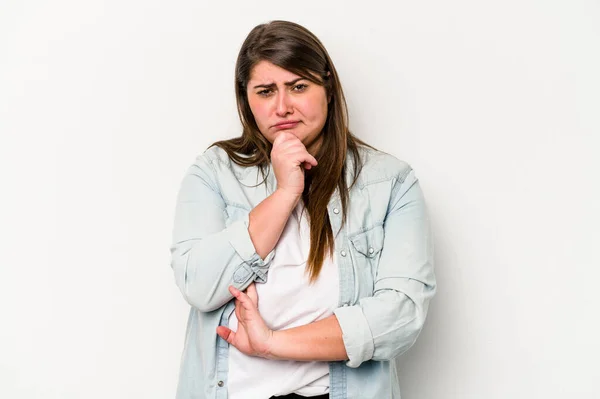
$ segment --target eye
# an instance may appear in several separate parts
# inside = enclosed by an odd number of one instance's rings
[[[258,92],[257,93],[259,96],[266,97],[271,94],[271,89],[265,89]]]
[[[301,83],[296,85],[295,85],[293,89],[294,91],[301,92],[305,90],[305,89],[309,86],[303,83]]]

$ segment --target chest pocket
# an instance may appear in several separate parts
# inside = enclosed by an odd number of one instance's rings
[[[356,291],[357,298],[372,296],[374,291],[374,283],[376,278],[380,255],[383,248],[384,236],[383,226],[379,225],[365,231],[354,235],[348,238],[352,244],[354,268],[357,278],[356,285],[357,293]]]
[[[383,248],[384,234],[383,226],[379,225],[355,235],[349,238],[355,250],[367,258],[376,258]]]

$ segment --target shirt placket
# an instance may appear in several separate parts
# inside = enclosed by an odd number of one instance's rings
[[[228,377],[228,360],[229,344],[223,339],[217,336],[217,348],[215,382],[214,382],[216,391],[215,394],[215,399],[227,399],[228,395],[227,387]],[[228,327],[229,323],[229,317],[232,313],[234,309],[234,302],[230,301],[225,307],[220,320],[219,325]]]
[[[336,189],[328,205],[328,211],[330,222],[335,239],[335,249],[339,275],[339,301],[338,306],[350,306],[354,293],[354,272],[348,246],[347,232],[345,227],[340,230],[343,214],[338,190]],[[343,399],[347,397],[346,376],[344,362],[330,362],[330,389],[329,394],[331,399]]]

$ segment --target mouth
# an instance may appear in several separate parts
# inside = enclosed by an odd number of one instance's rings
[[[299,121],[283,121],[285,122],[281,122],[273,126],[275,129],[280,130],[288,129],[292,128],[296,126],[301,122]]]

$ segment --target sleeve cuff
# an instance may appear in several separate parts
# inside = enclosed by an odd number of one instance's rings
[[[261,283],[266,283],[269,265],[273,258],[275,253],[275,248],[266,256],[264,260],[258,255],[250,237],[248,230],[248,215],[246,218],[232,223],[228,228],[229,241],[231,245],[243,261],[239,268],[235,272],[233,276],[234,283],[237,284],[236,288],[243,286],[251,279]]]
[[[359,367],[362,362],[369,360],[373,357],[374,349],[374,343],[372,333],[360,306],[344,306],[334,310],[342,331],[342,336],[349,360],[345,363],[348,367],[355,368]]]

